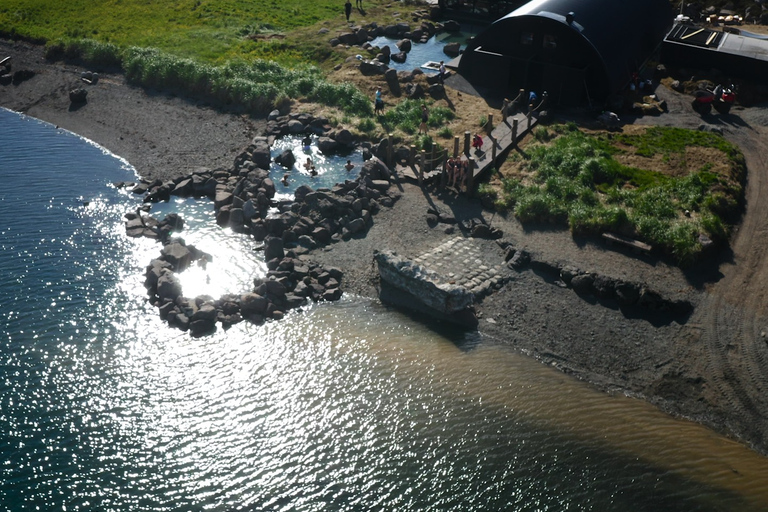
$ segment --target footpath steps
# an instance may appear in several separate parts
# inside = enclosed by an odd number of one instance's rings
[[[491,132],[483,137],[482,150],[478,151],[471,147],[468,153],[459,152],[461,160],[472,159],[474,163],[471,182],[472,186],[484,177],[485,173],[495,166],[496,160],[514,146],[539,123],[535,116],[528,117],[525,113],[518,113],[508,117],[493,128]],[[398,175],[406,179],[418,182],[420,171],[420,159],[417,155],[413,166],[397,163],[396,168]],[[442,160],[432,168],[422,175],[422,180],[427,183],[437,178],[442,174]],[[515,131],[515,123],[517,123],[517,128]]]
[[[495,144],[497,158],[519,142],[526,134],[536,126],[538,119],[534,116],[529,117],[523,113],[518,113],[508,117],[502,122],[496,125],[492,130],[490,134],[483,137],[483,142],[482,151],[477,152],[473,149],[469,155],[475,158],[476,165],[473,174],[474,178],[473,183],[475,183],[491,168],[495,165],[493,147]],[[516,121],[517,123],[517,131],[515,132],[514,127]]]

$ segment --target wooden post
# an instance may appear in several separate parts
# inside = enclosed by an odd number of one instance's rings
[[[515,146],[517,143],[518,123],[518,119],[513,119],[512,136],[512,141]]]
[[[470,153],[470,141],[471,133],[467,130],[464,134],[464,153],[467,155],[471,154]]]
[[[448,152],[447,150],[443,152],[442,163],[442,169],[440,183],[440,189],[441,191],[445,189],[447,185],[448,178],[447,173],[447,168]]]
[[[414,145],[410,145],[409,160],[409,165],[412,170],[414,168],[416,152],[416,146]]]
[[[459,153],[459,136],[454,136],[454,144],[453,157],[456,158],[458,157]]]
[[[474,171],[476,167],[476,160],[472,157],[467,158],[469,162],[468,169],[468,173],[466,177],[466,192],[468,196],[473,195],[474,181]]]
[[[420,187],[421,185],[422,187],[424,170],[426,165],[426,154],[424,150],[422,149],[420,154],[421,158],[421,164],[419,168],[418,181]]]
[[[488,114],[488,119],[486,127],[486,131],[489,133],[492,131],[493,127],[493,122],[494,116],[493,112]]]
[[[492,162],[494,167],[496,166],[497,152],[497,145],[498,145],[496,140],[489,136],[492,146]]]
[[[388,136],[387,157],[387,165],[390,167],[394,166],[393,165],[394,154],[393,141],[393,134],[389,132]]]
[[[527,115],[527,130],[530,130],[531,126],[531,124],[532,112],[529,111]]]
[[[430,171],[432,171],[436,166],[436,157],[437,159],[436,150],[436,144],[432,142],[431,149],[431,155],[429,167]]]

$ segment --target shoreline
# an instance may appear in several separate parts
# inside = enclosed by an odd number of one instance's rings
[[[638,258],[611,250],[592,240],[574,240],[568,231],[557,229],[525,230],[515,219],[481,209],[480,202],[403,184],[402,198],[376,215],[368,235],[313,251],[312,258],[321,264],[336,266],[344,270],[344,291],[377,298],[378,276],[372,263],[373,251],[389,249],[407,256],[417,256],[454,235],[427,226],[426,211],[434,206],[462,220],[481,217],[504,232],[504,238],[544,260],[631,281],[646,282],[667,296],[692,302],[695,311],[684,321],[655,322],[644,318],[627,317],[617,306],[579,295],[530,267],[517,273],[512,282],[484,299],[478,307],[481,334],[606,391],[644,398],[672,415],[695,420],[748,445],[759,453],[768,454],[768,398],[762,391],[768,388],[768,346],[764,340],[768,296],[760,291],[768,285],[768,270],[762,270],[763,254],[768,254],[768,241],[758,240],[768,208],[760,204],[761,188],[768,186],[768,169],[764,157],[768,150],[760,135],[768,132],[768,114],[759,109],[737,112],[751,128],[725,125],[725,136],[743,148],[748,165],[747,211],[732,242],[733,255],[720,264],[686,273],[661,261]],[[32,69],[36,75],[20,84],[0,87],[1,106],[51,123],[88,138],[130,162],[143,179],[169,179],[203,168],[231,167],[236,155],[266,126],[266,120],[219,111],[203,103],[129,86],[121,75],[103,74],[97,83],[88,87],[88,102],[80,108],[71,108],[67,91],[82,84],[78,66],[45,62],[42,47],[22,42],[0,41],[0,56],[11,55],[14,69]],[[670,113],[650,121],[696,128],[702,119],[687,114],[685,98],[670,98]],[[489,241],[488,258],[504,257],[502,250]]]

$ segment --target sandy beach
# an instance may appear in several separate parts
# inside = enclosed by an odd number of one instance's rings
[[[403,196],[392,209],[384,208],[365,237],[329,246],[312,254],[315,261],[341,268],[345,272],[344,291],[371,297],[378,295],[376,268],[372,263],[373,251],[389,249],[415,257],[454,235],[428,225],[425,218],[429,207],[451,213],[459,221],[480,217],[504,232],[504,239],[545,261],[648,285],[668,297],[693,303],[693,314],[682,318],[627,313],[612,302],[578,295],[536,268],[524,270],[479,305],[480,327],[488,342],[505,344],[610,392],[623,393],[650,401],[666,412],[700,422],[735,438],[764,454],[768,453],[768,361],[766,313],[768,309],[767,225],[768,207],[762,197],[768,182],[767,114],[764,108],[736,109],[726,120],[718,120],[716,128],[743,150],[748,164],[747,207],[729,250],[719,260],[684,271],[661,260],[635,256],[609,248],[599,241],[574,239],[568,231],[547,226],[532,230],[523,228],[511,215],[506,217],[483,209],[478,200],[433,191],[403,182]],[[11,56],[14,70],[29,69],[36,75],[18,84],[0,86],[0,106],[38,118],[91,139],[130,162],[143,179],[168,179],[202,168],[231,167],[235,156],[265,127],[265,121],[161,92],[129,86],[121,74],[101,73],[97,84],[87,85],[81,81],[82,67],[45,61],[42,47],[20,42],[0,41],[0,57]],[[698,128],[704,122],[692,112],[686,98],[671,91],[663,90],[670,113],[637,122]],[[77,108],[71,107],[68,91],[81,86],[88,90],[88,102]],[[488,241],[488,254],[504,254],[494,242]]]

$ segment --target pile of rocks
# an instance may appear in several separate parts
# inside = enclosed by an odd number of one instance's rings
[[[499,244],[505,251],[505,259],[509,267],[519,271],[529,267],[540,273],[550,276],[556,284],[573,289],[580,296],[597,298],[598,300],[615,302],[621,307],[631,307],[635,306],[650,312],[665,312],[674,315],[689,315],[693,308],[689,301],[672,299],[663,296],[643,283],[637,283],[614,278],[595,272],[588,272],[570,265],[553,262],[538,258],[521,249],[516,249],[509,241],[501,240]]]
[[[349,152],[356,144],[354,137],[348,129],[344,128],[333,129],[328,119],[323,117],[316,117],[307,113],[291,113],[287,115],[282,115],[276,110],[269,113],[266,131],[266,138],[258,138],[254,140],[253,145],[259,145],[261,152],[269,153],[269,147],[276,138],[291,135],[314,135],[319,136],[315,142],[320,151],[325,154],[332,154],[338,152]],[[264,156],[259,156],[259,162],[263,161]],[[266,149],[262,143],[266,142]]]
[[[151,303],[158,307],[160,315],[170,325],[198,337],[215,331],[218,322],[225,328],[245,320],[255,323],[262,323],[268,318],[281,319],[287,310],[299,307],[308,301],[337,300],[342,296],[340,287],[342,273],[336,268],[324,269],[317,265],[299,260],[295,254],[289,252],[268,262],[268,272],[264,278],[255,279],[253,291],[241,294],[229,294],[217,299],[207,296],[192,298],[183,297],[181,284],[175,273],[182,271],[195,261],[205,264],[211,260],[210,256],[185,243],[181,238],[173,238],[164,246],[160,257],[152,260],[145,271],[145,283]]]
[[[17,85],[35,76],[35,72],[31,70],[27,69],[18,70],[12,73],[11,57],[4,57],[0,62],[0,85],[8,85],[12,84]]]
[[[361,27],[352,27],[350,31],[339,34],[330,40],[331,46],[345,45],[350,46],[358,45],[362,46],[376,38],[383,36],[394,39],[406,39],[426,42],[429,38],[437,32],[439,26],[429,22],[424,22],[416,29],[412,31],[410,24],[404,22],[383,26],[373,22]]]
[[[337,184],[331,189],[314,190],[306,186],[297,188],[294,200],[275,202],[275,186],[269,175],[270,156],[268,137],[257,137],[236,158],[232,169],[203,170],[172,180],[137,184],[118,184],[124,187],[133,186],[133,193],[145,193],[144,204],[167,200],[172,196],[207,197],[213,200],[217,223],[262,241],[268,270],[266,277],[256,281],[254,291],[238,296],[228,296],[215,300],[210,297],[185,298],[176,274],[196,261],[204,265],[212,258],[170,234],[183,230],[183,219],[172,213],[161,221],[143,213],[141,208],[126,215],[126,233],[133,237],[143,236],[161,241],[164,245],[161,256],[151,262],[147,269],[145,282],[151,301],[170,324],[199,336],[214,330],[217,322],[227,326],[246,319],[259,323],[267,318],[281,319],[286,310],[302,305],[307,300],[337,300],[341,295],[341,272],[336,269],[324,269],[301,259],[312,249],[365,233],[372,223],[373,216],[382,206],[390,208],[401,195],[391,184],[393,176],[381,160],[372,156],[364,163],[357,179]]]
[[[396,97],[401,95],[400,83],[411,83],[417,74],[423,74],[420,70],[416,69],[411,72],[398,72],[387,65],[392,61],[399,63],[405,62],[414,42],[419,43],[425,43],[440,30],[458,30],[458,23],[450,21],[444,25],[433,23],[429,21],[422,21],[417,29],[411,30],[411,26],[406,23],[400,23],[383,27],[373,23],[363,27],[353,28],[352,32],[344,33],[330,40],[333,46],[344,44],[348,46],[357,45],[368,51],[372,58],[364,59],[358,55],[359,62],[358,67],[361,73],[366,76],[384,75],[390,90]],[[393,38],[399,38],[395,45],[398,51],[396,52],[386,44],[382,49],[369,44],[373,39],[382,35]],[[424,90],[420,85],[407,87],[405,92],[409,98],[416,99],[424,96]],[[441,84],[430,83],[430,95],[436,99],[440,99],[445,95]],[[455,44],[446,47],[445,53],[450,56],[457,56],[461,45]],[[357,60],[350,56],[350,60]]]

